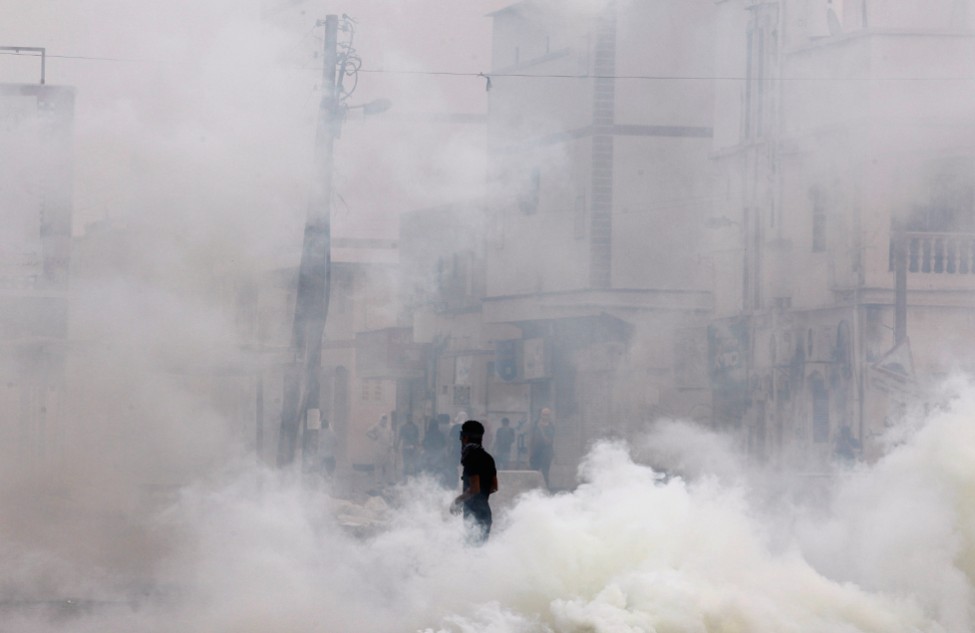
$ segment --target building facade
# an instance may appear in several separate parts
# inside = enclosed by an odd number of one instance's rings
[[[714,262],[715,321],[710,328],[710,370],[717,427],[737,430],[754,457],[813,471],[828,468],[841,427],[849,425],[870,459],[880,453],[879,435],[925,383],[933,383],[971,358],[975,279],[971,275],[973,209],[973,127],[969,118],[973,97],[966,67],[973,54],[972,14],[968,2],[872,2],[868,0],[784,1],[776,2],[727,1],[717,3],[718,44],[714,147],[716,171]],[[904,283],[897,288],[898,245],[904,244]]]
[[[828,467],[840,429],[849,425],[870,458],[879,452],[879,436],[913,396],[969,357],[975,330],[975,171],[974,130],[967,117],[974,94],[963,80],[972,55],[971,14],[965,2],[886,2],[883,6],[864,0],[667,0],[633,3],[601,2],[596,10],[568,12],[555,2],[509,2],[492,14],[493,66],[487,74],[487,195],[474,191],[467,201],[425,207],[402,215],[396,240],[337,239],[322,377],[322,414],[338,433],[339,463],[351,471],[377,462],[367,431],[382,415],[421,422],[464,415],[484,420],[493,431],[506,416],[521,434],[512,464],[528,467],[531,428],[543,407],[553,410],[557,428],[552,487],[571,487],[580,460],[595,439],[637,434],[655,420],[668,417],[698,421],[735,434],[757,460],[818,472]],[[275,453],[294,296],[294,261],[228,284],[225,303],[236,306],[240,350],[248,357],[241,426],[265,458]]]
[[[65,389],[65,360],[68,324],[68,299],[71,246],[72,134],[74,118],[74,88],[36,84],[0,84],[0,207],[4,224],[0,236],[0,371],[4,372],[0,387],[0,407],[4,413],[0,433],[5,463],[13,465],[50,463],[64,449]]]
[[[848,425],[870,459],[879,454],[881,433],[926,386],[966,363],[973,332],[973,129],[966,117],[972,97],[963,78],[972,53],[971,14],[965,2],[887,3],[882,7],[865,0],[724,0],[717,2],[602,3],[596,11],[570,13],[549,2],[508,2],[494,13],[493,63],[487,77],[488,195],[482,200],[423,209],[402,215],[398,280],[387,299],[399,313],[384,326],[356,332],[356,363],[363,378],[387,381],[396,395],[384,406],[416,421],[467,414],[495,429],[506,416],[523,436],[512,463],[527,467],[531,427],[543,407],[553,409],[557,425],[553,486],[571,486],[579,461],[595,438],[634,434],[662,417],[696,420],[736,435],[756,460],[817,473],[830,467],[839,431]]]
[[[374,464],[376,448],[366,434],[378,420],[396,409],[396,379],[377,360],[377,339],[370,334],[390,332],[397,325],[393,286],[395,280],[396,242],[388,240],[359,240],[344,238],[333,241],[328,316],[325,326],[319,393],[321,419],[331,425],[335,435],[335,457],[343,471]],[[297,271],[290,260],[268,270],[256,279],[236,280],[235,287],[240,340],[253,358],[254,408],[248,418],[248,431],[255,439],[257,451],[267,463],[274,463],[281,425],[284,371],[293,353],[290,342],[297,288]],[[299,445],[311,455],[317,452],[317,436],[304,434],[308,429],[302,426]],[[305,457],[305,468],[318,468]],[[383,338],[381,348],[385,352],[386,342]]]
[[[451,279],[469,279],[469,306],[453,306],[439,332],[451,332],[437,365],[435,412],[476,414],[495,429],[506,416],[523,436],[514,463],[527,467],[531,429],[542,408],[552,409],[557,427],[552,486],[572,486],[579,461],[595,438],[632,433],[660,415],[707,419],[709,394],[706,370],[706,329],[711,307],[705,259],[683,245],[699,242],[709,213],[712,94],[710,37],[710,6],[706,3],[608,3],[604,9],[578,16],[550,3],[516,2],[492,14],[494,37],[488,96],[489,191],[482,215],[473,224],[481,243],[467,248],[469,265],[459,251],[449,255]],[[699,25],[692,33],[679,34],[668,26],[675,23]]]

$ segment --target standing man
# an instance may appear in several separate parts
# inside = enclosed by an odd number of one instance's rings
[[[504,416],[501,420],[501,427],[496,430],[494,448],[500,470],[507,470],[509,461],[511,449],[513,445],[515,437],[514,429],[510,425],[510,419]]]
[[[444,451],[444,438],[437,422],[434,418],[427,418],[426,429],[422,442],[423,452],[422,465],[421,470],[432,475],[439,480],[442,479],[442,475],[443,469],[441,465]]]
[[[483,543],[489,536],[493,520],[488,497],[498,490],[497,472],[494,459],[483,447],[484,426],[479,421],[469,420],[461,426],[461,441],[462,445],[461,464],[463,468],[462,479],[463,492],[455,499],[451,510],[455,512],[462,510],[465,520],[474,531],[471,539],[477,544]]]
[[[388,417],[384,414],[378,423],[367,432],[367,436],[374,442],[374,463],[375,472],[379,479],[378,483],[383,486],[391,482],[393,455],[393,432],[389,425]]]
[[[418,451],[420,441],[419,430],[418,426],[414,423],[411,415],[408,415],[406,421],[400,429],[397,438],[397,447],[400,452],[402,460],[404,479],[413,476],[417,473]]]
[[[862,448],[860,441],[855,438],[848,423],[844,423],[839,430],[835,443],[834,453],[838,461],[844,466],[850,467],[855,463]]]
[[[530,469],[541,471],[546,487],[550,489],[549,478],[549,470],[554,454],[554,439],[555,429],[552,417],[552,410],[546,407],[541,410],[539,418],[533,429],[530,450]]]
[[[336,456],[335,458],[337,440],[335,432],[328,421],[324,421],[321,432],[319,446],[322,468],[322,474],[327,479],[331,479],[334,474],[336,466]]]

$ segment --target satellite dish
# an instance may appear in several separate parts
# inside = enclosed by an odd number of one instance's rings
[[[843,31],[842,25],[834,9],[832,7],[827,9],[827,20],[829,32],[831,36],[841,35]]]

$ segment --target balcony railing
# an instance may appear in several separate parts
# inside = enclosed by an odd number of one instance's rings
[[[975,274],[975,234],[949,233],[916,233],[910,232],[905,234],[907,263],[908,271],[914,273],[947,274]],[[892,239],[890,244],[889,265],[890,270],[894,271],[894,244]]]

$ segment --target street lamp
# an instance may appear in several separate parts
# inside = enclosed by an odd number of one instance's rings
[[[373,115],[380,114],[389,110],[392,106],[391,100],[383,98],[379,98],[367,103],[354,106],[347,107],[347,110],[358,109],[362,109],[365,115]]]

